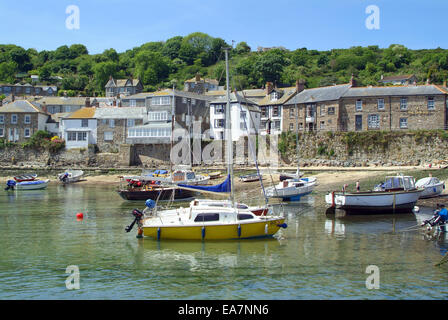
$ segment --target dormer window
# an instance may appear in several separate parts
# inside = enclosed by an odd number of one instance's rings
[[[273,91],[270,96],[272,102],[273,101],[278,100],[279,96],[278,92],[274,91]]]

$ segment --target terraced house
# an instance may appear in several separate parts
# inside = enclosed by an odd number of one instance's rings
[[[106,85],[105,84],[106,97],[115,97],[121,95],[127,96],[132,95],[139,93],[143,91],[143,86],[140,80],[131,78],[127,79],[115,79],[111,76],[110,78]]]
[[[49,115],[37,105],[26,100],[16,100],[0,107],[0,137],[10,142],[24,142],[32,136],[36,132],[40,130],[45,130],[45,125],[49,117]]]

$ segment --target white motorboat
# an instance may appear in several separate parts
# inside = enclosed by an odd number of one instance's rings
[[[35,190],[44,189],[47,187],[50,180],[46,179],[47,180],[37,180],[27,181],[17,182],[13,180],[8,180],[7,182],[7,186],[4,190]]]
[[[339,192],[333,191],[325,196],[326,203],[333,209],[341,209],[345,211],[349,214],[371,214],[394,213],[411,213],[416,203],[424,189],[416,187],[414,178],[410,176],[403,176],[399,175],[395,176],[386,177],[386,182],[382,184],[380,188],[376,188],[376,190],[364,192]]]
[[[418,180],[415,185],[419,188],[424,188],[423,192],[421,193],[420,198],[427,198],[439,196],[443,191],[445,189],[445,185],[444,181],[440,181],[438,178],[429,176]]]
[[[279,180],[282,181],[289,179],[300,179],[304,174],[301,172],[300,172],[299,168],[298,168],[295,173],[293,173],[283,172],[279,173]]]
[[[256,173],[253,174],[243,175],[239,177],[241,182],[249,182],[258,181],[259,179],[259,175]]]
[[[314,177],[306,177],[308,178],[292,179],[287,179],[282,181],[276,186],[269,187],[265,190],[267,198],[280,198],[284,201],[299,201],[301,197],[302,197],[312,192],[314,188],[317,184],[317,179]]]
[[[58,179],[65,184],[70,183],[79,182],[84,174],[85,173],[81,170],[66,170],[65,172],[58,175]]]

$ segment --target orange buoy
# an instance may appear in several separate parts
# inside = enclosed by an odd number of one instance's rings
[[[77,213],[76,216],[77,219],[83,219],[83,213]]]

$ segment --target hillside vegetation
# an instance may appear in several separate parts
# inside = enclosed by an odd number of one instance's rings
[[[204,33],[196,32],[184,37],[177,36],[162,42],[149,42],[121,53],[112,48],[106,50],[100,54],[90,54],[83,44],[63,45],[53,51],[43,50],[27,49],[14,45],[0,45],[0,81],[6,83],[17,83],[17,75],[22,75],[22,82],[30,82],[29,75],[38,75],[44,84],[59,84],[62,94],[64,90],[69,95],[103,95],[105,85],[111,75],[115,78],[123,78],[132,77],[141,79],[146,91],[154,91],[160,88],[171,87],[174,79],[178,88],[181,88],[184,81],[193,77],[198,73],[205,77],[218,79],[223,86],[225,82],[225,66],[223,48],[230,46],[223,39],[212,37]],[[305,79],[307,88],[348,82],[352,74],[356,75],[359,85],[377,85],[381,75],[402,74],[415,74],[421,83],[429,79],[434,83],[441,83],[448,78],[448,50],[440,49],[411,50],[402,45],[394,44],[387,48],[379,48],[378,46],[356,47],[326,51],[310,50],[303,48],[292,50],[273,49],[265,52],[255,52],[244,42],[239,42],[230,52],[230,62],[232,77],[231,85],[237,89],[262,87],[268,80],[280,86],[292,86],[297,79]],[[54,80],[54,76],[61,76],[62,80]]]

